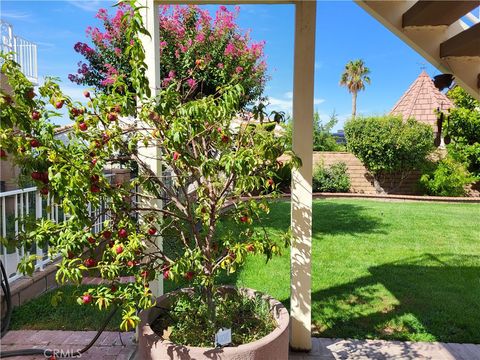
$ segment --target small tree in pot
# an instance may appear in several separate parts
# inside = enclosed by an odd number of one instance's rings
[[[78,303],[106,309],[115,304],[122,308],[122,329],[128,329],[138,324],[137,310],[151,307],[155,303],[148,283],[160,275],[166,279],[187,281],[195,287],[199,300],[208,310],[208,322],[215,328],[215,289],[218,276],[223,271],[231,273],[244,263],[248,253],[263,253],[268,258],[279,252],[287,239],[271,239],[266,232],[252,226],[269,207],[264,198],[238,200],[255,190],[276,195],[275,174],[282,165],[276,159],[285,152],[285,139],[277,137],[262,126],[241,126],[235,130],[230,124],[245,96],[240,85],[231,82],[208,97],[186,101],[174,81],[156,97],[151,95],[145,75],[144,53],[138,34],[145,33],[140,15],[133,2],[126,33],[130,38],[128,50],[133,71],[128,78],[117,76],[108,91],[93,94],[85,90],[87,105],[75,102],[65,95],[54,80],[48,79],[35,95],[32,85],[21,73],[17,64],[7,59],[1,67],[12,89],[12,94],[2,92],[0,111],[2,122],[0,135],[2,151],[21,165],[24,178],[33,179],[43,196],[50,196],[68,215],[64,222],[58,223],[45,219],[39,220],[33,231],[21,234],[15,244],[29,248],[34,241],[41,246],[50,245],[50,256],[63,255],[57,274],[57,281],[80,283],[84,275],[94,271],[104,279],[104,285],[91,288],[78,299]],[[104,175],[104,168],[119,162],[138,173],[131,182],[112,185]],[[68,143],[55,138],[55,127],[49,120],[61,109],[66,110],[74,124]],[[173,185],[151,170],[149,163],[159,160],[173,172]],[[223,213],[238,225],[237,233],[218,233],[217,229]],[[35,255],[23,258],[20,270],[32,272]],[[155,159],[145,154],[145,149],[161,147],[161,156]],[[119,276],[133,276],[136,281],[119,287]],[[163,208],[148,205],[163,196],[169,199]],[[156,239],[163,235],[166,251],[158,246]],[[100,233],[93,230],[100,221],[103,228]],[[291,153],[294,163],[299,161]]]

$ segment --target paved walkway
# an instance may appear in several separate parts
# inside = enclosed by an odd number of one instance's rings
[[[39,331],[9,331],[1,340],[1,347],[2,351],[30,348],[36,348],[63,351],[75,352],[82,348],[92,340],[96,333],[95,331],[56,331],[43,330]],[[132,332],[125,333],[113,332],[103,332],[93,347],[92,347],[78,359],[85,360],[129,360],[135,351],[136,345],[132,342],[133,336]],[[45,356],[40,355],[34,356],[20,356],[8,358],[14,360],[45,360]]]
[[[480,345],[468,344],[454,344],[417,342],[419,343],[393,341],[373,340],[352,340],[313,338],[312,343],[313,347],[311,353],[291,353],[289,359],[295,360],[413,360],[480,360]],[[89,343],[96,333],[92,331],[83,332],[63,331],[43,331],[10,331],[1,341],[1,347],[2,351],[29,348],[38,348],[54,350],[76,351]],[[133,333],[104,332],[91,349],[80,357],[81,360],[129,360],[134,358],[135,348],[133,341]],[[14,360],[44,360],[45,356],[40,355],[36,356],[25,356],[8,358]]]
[[[317,338],[312,338],[312,351],[306,354],[296,353],[291,353],[289,359],[294,360],[363,360],[371,359],[378,360],[468,360],[480,360],[480,345],[468,344],[435,343],[419,342],[409,342],[374,340],[350,340]]]

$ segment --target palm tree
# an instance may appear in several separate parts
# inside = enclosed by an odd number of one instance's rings
[[[364,64],[363,60],[359,59],[358,60],[350,61],[346,64],[345,69],[341,77],[340,84],[341,86],[345,86],[352,95],[352,118],[354,119],[356,115],[356,101],[358,92],[365,89],[365,84],[370,84],[370,79],[367,74],[370,74],[370,70]]]

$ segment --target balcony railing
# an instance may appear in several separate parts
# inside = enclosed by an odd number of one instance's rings
[[[67,216],[63,211],[61,207],[55,204],[51,196],[46,197],[42,197],[36,187],[31,187],[12,191],[0,192],[0,237],[14,243],[20,233],[25,230],[24,225],[36,219],[44,218],[58,223],[66,220]],[[8,248],[4,245],[0,245],[0,258],[4,264],[10,283],[23,275],[17,272],[17,266],[23,256],[28,255],[36,255],[35,270],[42,270],[44,266],[50,262],[48,255],[48,247],[40,248],[34,245],[29,250],[22,247]],[[94,234],[102,231],[104,221],[110,217],[106,210],[108,204],[102,203],[99,209],[95,209],[88,205],[89,212],[92,219],[96,219],[93,229]],[[105,176],[111,181],[114,175],[108,174]]]
[[[0,19],[0,52],[5,53],[13,53],[13,60],[17,62],[21,67],[21,69],[24,74],[32,83],[36,84],[38,83],[37,58],[37,44],[24,39],[18,36],[13,34],[13,27],[8,23]]]
[[[10,241],[14,240],[22,230],[23,220],[29,218],[33,220],[44,217],[56,221],[63,220],[63,214],[59,213],[59,209],[55,206],[51,206],[51,198],[43,199],[35,186],[30,188],[9,191],[0,193],[0,203],[1,221],[0,225],[1,233],[1,237]],[[44,265],[49,262],[47,254],[48,248],[42,249],[34,245],[31,249],[19,248],[8,248],[1,244],[0,249],[1,258],[3,262],[10,282],[15,280],[22,275],[17,273],[17,266],[21,258],[26,254],[34,254],[38,256],[35,265],[36,269],[43,269]]]

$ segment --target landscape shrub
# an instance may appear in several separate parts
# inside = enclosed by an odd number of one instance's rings
[[[432,128],[428,125],[420,123],[413,119],[403,121],[401,117],[390,116],[358,118],[348,121],[345,125],[345,134],[347,142],[347,149],[360,159],[367,169],[374,175],[381,173],[386,173],[406,171],[417,169],[425,162],[426,157],[433,149],[433,133]]]
[[[351,185],[350,178],[347,172],[347,165],[343,162],[339,162],[334,164],[329,167],[326,167],[322,164],[317,165],[314,170],[313,179],[313,192],[330,192],[334,193],[343,192],[348,192]]]
[[[476,176],[480,176],[480,102],[475,99],[459,86],[457,86],[449,91],[447,95],[454,102],[456,107],[450,110],[447,121],[443,123],[445,142],[448,143],[448,152],[461,161],[464,162],[469,172]]]
[[[451,197],[465,196],[466,194],[465,186],[471,183],[475,180],[475,177],[470,174],[464,163],[458,161],[451,156],[447,156],[435,164],[434,168],[421,176],[420,183],[426,194],[434,196],[453,196]]]

